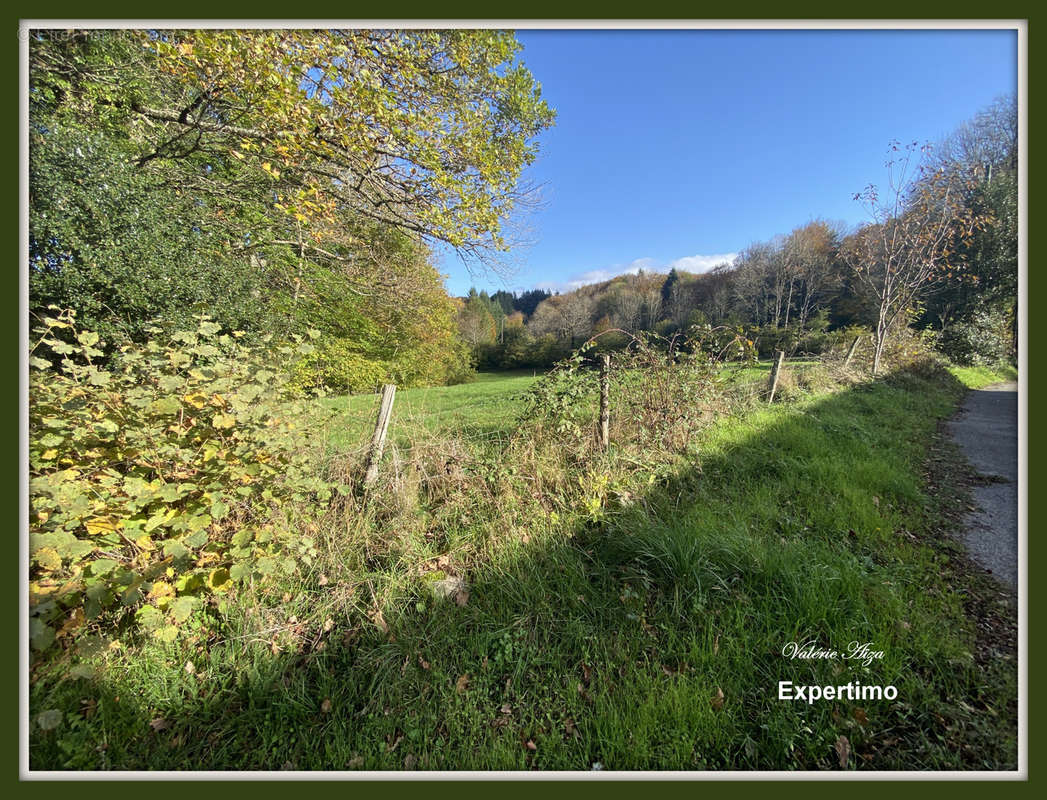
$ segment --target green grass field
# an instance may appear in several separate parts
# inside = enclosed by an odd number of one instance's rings
[[[701,434],[688,459],[668,461],[649,479],[628,484],[630,500],[593,518],[582,494],[575,509],[555,513],[508,495],[466,497],[453,510],[409,511],[389,520],[416,520],[413,528],[383,523],[359,564],[325,566],[331,581],[290,584],[282,605],[242,611],[240,627],[205,645],[146,644],[141,650],[112,650],[94,675],[37,683],[32,708],[65,710],[65,726],[33,735],[30,760],[35,768],[110,769],[496,770],[893,769],[1005,769],[1015,765],[1016,662],[1003,655],[988,667],[975,662],[975,629],[962,608],[969,586],[955,585],[947,567],[956,550],[936,540],[941,516],[921,477],[938,421],[952,412],[964,391],[960,381],[939,372],[935,376],[905,375],[802,397],[720,420]],[[491,434],[513,425],[513,397],[532,383],[531,375],[483,376],[473,384],[400,393],[397,413],[422,425]],[[897,701],[792,703],[776,698],[779,680],[811,685],[861,684],[898,687]],[[406,577],[416,564],[449,552],[469,578],[466,602],[442,600]],[[871,662],[793,661],[782,656],[783,645],[810,639],[840,649],[852,641],[871,642],[884,656]],[[349,619],[338,608],[389,586],[379,623]],[[372,417],[374,397],[329,399],[349,419]],[[619,463],[606,459],[584,473],[597,484],[623,480]],[[332,626],[292,635],[318,607]],[[353,443],[368,430],[346,424],[335,443]],[[999,376],[982,371],[959,373],[973,385]]]
[[[398,391],[394,403],[394,414],[390,432],[393,441],[409,442],[412,434],[421,429],[431,432],[455,432],[471,439],[496,439],[512,430],[518,418],[518,398],[529,389],[542,372],[533,370],[513,370],[500,372],[480,372],[472,382],[450,386],[424,387]],[[378,394],[329,396],[323,400],[324,406],[337,412],[329,429],[330,447],[337,452],[361,447],[368,442],[374,425],[380,398]],[[766,379],[771,369],[771,361],[745,366],[728,364],[724,371],[724,381],[740,385]],[[791,369],[802,369],[818,362],[797,362],[789,364]]]
[[[531,370],[494,373],[478,373],[474,381],[453,386],[427,387],[398,391],[394,403],[394,421],[390,434],[394,440],[403,438],[419,427],[432,431],[457,431],[468,437],[492,437],[511,429],[517,414],[514,399],[526,391],[541,373]],[[330,442],[334,451],[352,449],[369,440],[378,409],[379,394],[330,397],[324,400],[326,406],[338,412],[330,430]]]

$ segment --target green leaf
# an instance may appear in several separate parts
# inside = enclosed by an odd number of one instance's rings
[[[94,561],[90,563],[91,574],[95,576],[103,576],[109,574],[114,569],[119,566],[119,562],[112,559],[102,558]]]
[[[162,625],[164,620],[163,615],[155,606],[147,605],[138,609],[135,615],[137,621],[145,630],[154,630]]]
[[[172,415],[178,413],[182,407],[181,403],[177,397],[169,396],[155,400],[149,404],[149,410],[156,414],[167,415]]]
[[[174,391],[183,387],[185,383],[185,379],[179,376],[164,375],[159,379],[158,384],[161,389],[169,392]]]
[[[169,643],[174,641],[179,636],[179,629],[173,625],[169,625],[158,629],[153,634],[155,638],[162,642]]]
[[[41,620],[37,617],[31,617],[29,623],[29,635],[32,646],[35,650],[42,651],[48,648],[55,640],[55,631]]]
[[[208,539],[208,534],[206,530],[202,529],[184,537],[180,540],[188,547],[195,549],[200,547],[207,543]]]
[[[59,710],[52,709],[41,712],[37,716],[37,725],[42,730],[49,731],[58,728],[62,723],[64,719],[64,714]]]
[[[183,622],[191,616],[194,611],[202,605],[200,598],[188,596],[190,597],[179,597],[172,601],[168,609],[174,619],[179,623]]]

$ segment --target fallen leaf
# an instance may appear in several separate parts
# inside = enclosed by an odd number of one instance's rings
[[[391,744],[387,742],[387,752],[393,752],[398,746],[404,737],[400,733]]]
[[[168,729],[170,724],[166,719],[161,717],[152,719],[149,723],[149,725],[155,732],[159,732]]]
[[[466,673],[459,677],[456,683],[456,692],[459,694],[464,694],[467,690],[470,678],[470,674]]]
[[[470,595],[468,591],[462,590],[455,594],[455,601],[458,606],[463,607],[467,604]]]
[[[408,754],[404,760],[404,769],[409,770],[415,769],[417,762],[417,757],[413,754]]]
[[[318,584],[321,586],[325,586],[329,583],[327,576],[325,575],[321,575],[318,580]]]
[[[424,670],[430,670],[431,666],[430,662],[429,662],[420,656],[418,656],[418,663],[420,667]]]
[[[383,616],[381,609],[376,609],[371,612],[370,617],[377,627],[381,629],[383,633],[389,634],[389,627]]]
[[[714,710],[721,710],[724,704],[724,694],[721,687],[717,687],[716,693],[711,700],[711,705]]]
[[[835,745],[835,749],[839,759],[840,769],[846,769],[851,750],[849,741],[847,737],[841,734],[837,739]]]
[[[195,666],[191,660],[189,660],[185,663],[184,670],[189,676],[195,674]]]
[[[582,662],[581,668],[583,676],[583,679],[586,684],[590,683],[591,679],[592,671],[590,667],[586,664]]]
[[[853,715],[856,721],[863,727],[867,725],[868,721],[867,715],[863,708],[854,708]]]
[[[537,746],[534,741],[529,739],[526,743],[525,747],[532,752],[537,750]]]
[[[579,734],[576,727],[574,722],[572,718],[567,718],[564,723],[565,731],[566,735],[571,737],[578,738]]]
[[[348,761],[346,765],[348,769],[357,769],[363,766],[364,762],[364,757],[357,755],[352,758]]]
[[[332,708],[332,704],[330,698],[325,698],[321,704],[321,712],[325,714],[331,712]]]
[[[323,625],[323,631],[326,633],[333,629],[335,623],[332,619],[328,618]]]

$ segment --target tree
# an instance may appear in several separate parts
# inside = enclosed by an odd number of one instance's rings
[[[231,205],[190,193],[163,172],[135,168],[135,148],[126,135],[59,113],[37,92],[31,92],[29,124],[29,270],[30,312],[39,318],[50,304],[76,309],[79,321],[111,344],[123,336],[145,342],[147,322],[158,319],[177,329],[194,324],[193,315],[206,310],[225,328],[279,333],[287,329],[286,320],[277,313],[271,298],[292,268],[293,258],[286,248],[271,248],[262,260],[251,250],[231,246],[246,231],[258,232],[259,202]]]
[[[793,230],[785,240],[783,247],[784,258],[789,264],[790,274],[797,283],[796,305],[799,327],[804,330],[812,313],[825,298],[825,292],[838,284],[835,261],[838,244],[838,234],[826,221],[816,220]],[[787,305],[793,307],[792,290]],[[788,328],[788,311],[785,322]]]
[[[47,78],[47,90],[57,103],[78,114],[98,118],[133,132],[139,167],[155,162],[192,164],[205,152],[214,163],[210,170],[186,169],[181,177],[187,187],[209,197],[244,198],[244,186],[220,164],[241,162],[252,176],[268,180],[266,212],[306,224],[315,243],[337,236],[347,212],[450,245],[464,255],[476,257],[506,247],[500,225],[521,198],[519,176],[536,155],[535,137],[552,124],[554,116],[529,71],[513,61],[520,48],[511,33],[491,30],[199,30],[191,31],[113,31],[106,37],[32,41],[31,69]]]
[[[489,304],[475,294],[466,299],[458,315],[458,323],[462,338],[474,351],[481,346],[495,342],[496,331],[495,322],[490,314]]]
[[[591,332],[596,304],[592,296],[581,291],[575,291],[562,295],[556,295],[545,300],[537,307],[528,325],[533,336],[539,337],[552,334],[573,348]]]
[[[1000,98],[944,140],[935,152],[935,165],[966,180],[970,189],[965,201],[972,210],[987,217],[989,223],[975,233],[969,246],[963,248],[970,269],[956,274],[927,299],[923,322],[938,329],[943,345],[952,340],[980,342],[985,345],[984,358],[1008,348],[1012,357],[1017,353],[1018,245],[1018,127],[1016,99],[1011,96]],[[1003,342],[991,342],[992,336],[952,330],[953,326],[986,328],[984,321],[1001,315],[1009,321],[1010,332]],[[945,346],[951,357],[963,357],[953,347]]]
[[[984,217],[976,214],[964,203],[964,192],[970,188],[967,181],[940,168],[933,167],[928,159],[929,146],[919,147],[916,142],[903,146],[896,142],[891,144],[891,152],[899,154],[888,162],[887,190],[882,196],[873,184],[854,197],[865,205],[873,220],[851,239],[843,255],[856,276],[875,296],[877,304],[873,374],[878,373],[887,337],[898,322],[930,288],[964,266],[959,250],[985,222]]]

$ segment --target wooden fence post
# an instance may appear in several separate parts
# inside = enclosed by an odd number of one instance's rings
[[[844,366],[848,366],[850,363],[859,343],[862,338],[860,335],[855,337],[850,346],[845,357]]]
[[[769,392],[768,403],[773,402],[774,397],[785,355],[784,350],[777,350],[775,353],[775,362],[773,363],[769,382]]]
[[[364,481],[365,488],[372,485],[377,478],[379,464],[384,447],[387,431],[389,426],[396,389],[395,384],[384,384],[382,391],[381,402],[374,432],[372,437],[367,469]]]
[[[600,383],[600,440],[599,442],[601,449],[606,450],[609,446],[609,378],[610,358],[610,354],[604,354],[601,360]]]

